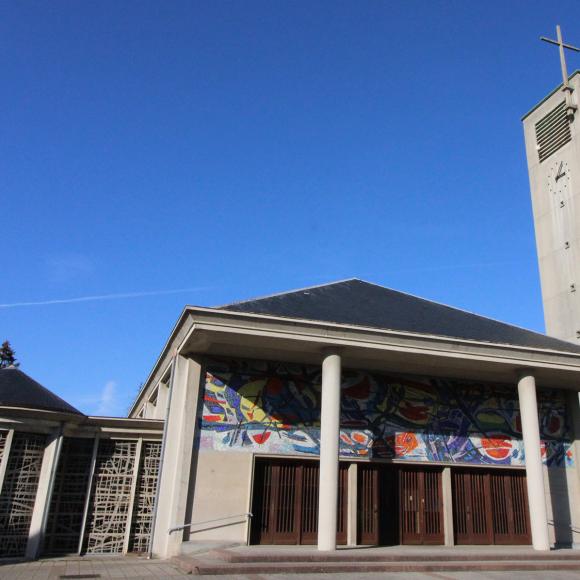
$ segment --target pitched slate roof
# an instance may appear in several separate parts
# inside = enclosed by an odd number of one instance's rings
[[[18,368],[9,367],[0,369],[0,406],[19,407],[53,411],[78,415],[82,415],[81,412],[31,378]]]
[[[279,294],[267,297],[230,304],[220,307],[224,310],[327,322],[447,337],[492,343],[561,351],[580,354],[580,346],[535,332],[465,311],[357,279],[351,279],[328,284]]]

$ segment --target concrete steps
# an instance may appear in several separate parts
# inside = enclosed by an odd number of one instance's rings
[[[377,549],[343,550],[332,553],[322,553],[312,550],[282,550],[270,549],[214,550],[202,555],[191,556],[181,555],[174,559],[182,571],[197,575],[204,575],[293,574],[346,573],[352,574],[397,572],[533,571],[580,571],[580,553],[570,550],[537,552],[527,549],[513,551],[486,549],[472,551],[441,549],[436,551],[431,549],[409,551],[405,550],[385,550]]]

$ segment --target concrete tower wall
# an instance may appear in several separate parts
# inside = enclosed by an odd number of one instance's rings
[[[580,344],[580,134],[580,113],[576,112],[576,119],[570,123],[566,118],[565,95],[559,87],[535,108],[523,118],[524,131],[532,199],[537,250],[539,263],[546,330],[549,335]],[[580,73],[576,72],[570,79],[570,84],[573,89],[572,101],[577,102],[580,86]]]

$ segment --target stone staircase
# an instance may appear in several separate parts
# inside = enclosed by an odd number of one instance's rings
[[[319,552],[313,547],[240,547],[215,549],[202,553],[180,555],[173,560],[182,571],[197,575],[228,575],[233,576],[257,574],[271,575],[276,574],[362,573],[409,572],[530,571],[577,571],[580,578],[580,550],[553,550],[549,552],[536,552],[528,547],[442,547],[399,547],[342,549],[329,553]]]

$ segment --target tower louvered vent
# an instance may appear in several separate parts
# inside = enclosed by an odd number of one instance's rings
[[[567,116],[566,104],[563,100],[559,105],[535,124],[536,138],[538,149],[539,160],[542,162],[571,140],[571,136],[570,125]]]

